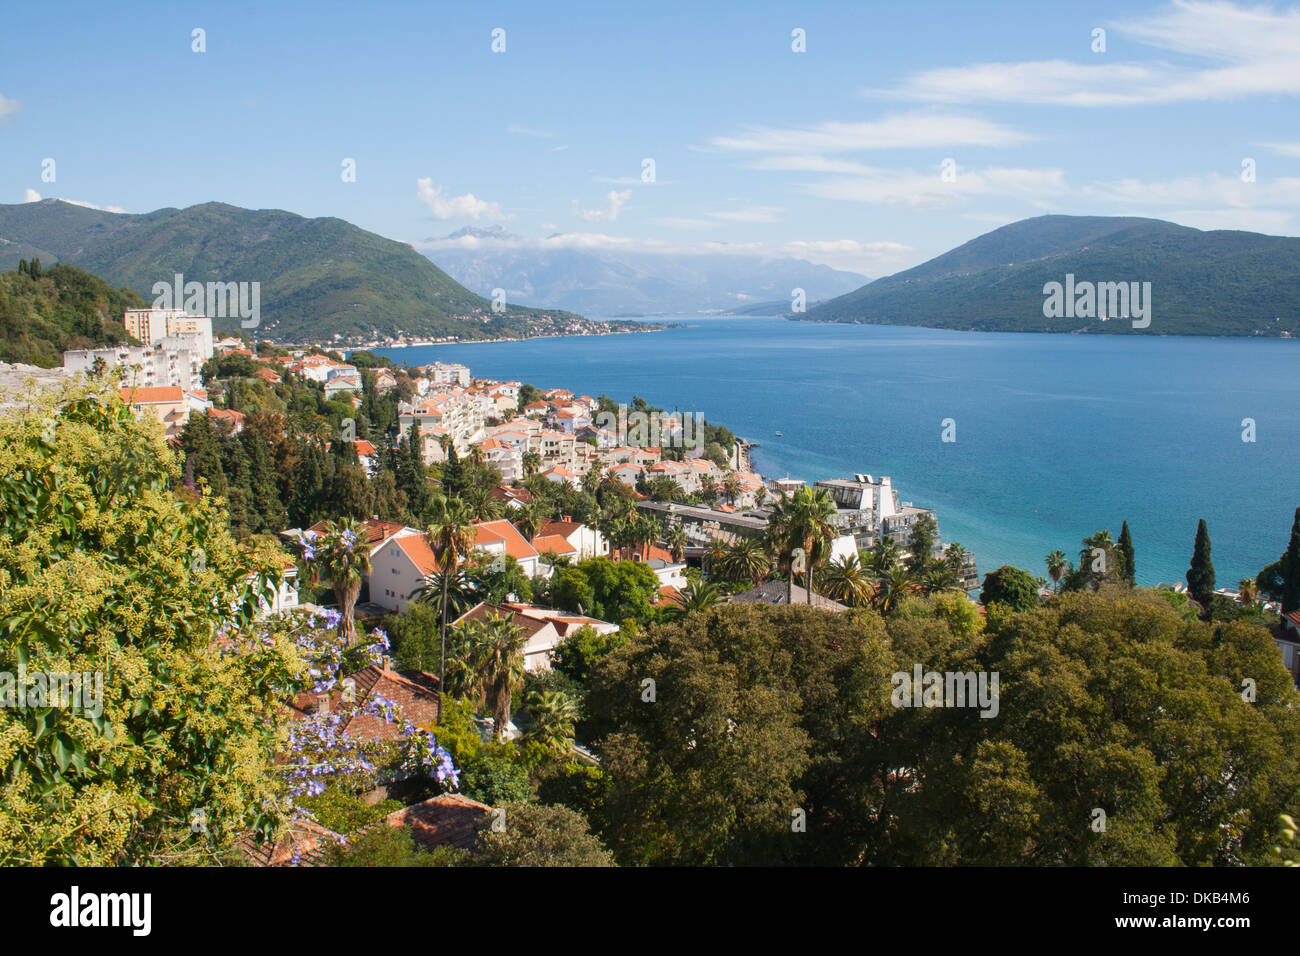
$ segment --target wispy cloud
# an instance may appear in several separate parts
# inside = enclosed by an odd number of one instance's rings
[[[750,126],[733,135],[713,137],[709,142],[717,149],[746,152],[777,153],[800,158],[809,163],[826,162],[821,154],[909,148],[933,148],[964,145],[994,147],[1019,145],[1036,138],[1027,133],[977,117],[931,112],[912,112],[886,116],[876,120],[855,122],[829,121],[798,128],[761,126]]]
[[[1300,142],[1288,143],[1265,142],[1255,144],[1261,146],[1281,155],[1284,155],[1289,157],[1300,158]]]
[[[5,119],[21,110],[22,105],[19,101],[7,98],[0,94],[0,121]]]
[[[24,192],[24,197],[23,202],[27,203],[40,201],[42,198],[41,194],[35,190],[27,187]]]
[[[712,218],[731,222],[746,223],[774,223],[780,220],[781,207],[765,206],[747,206],[740,209],[723,211],[710,212],[706,214]]]
[[[944,178],[942,166],[936,166],[932,172],[864,168],[860,175],[835,178],[803,185],[804,191],[821,198],[917,208],[949,205],[970,197],[981,196],[1010,197],[1040,202],[1062,195],[1068,190],[1064,171],[1057,168],[1025,168],[991,167],[973,170],[953,165],[951,178]]]
[[[552,131],[512,124],[507,126],[506,131],[511,134],[539,138],[554,138],[557,134]]]
[[[615,221],[623,208],[631,200],[632,190],[616,191],[611,190],[604,199],[603,205],[595,209],[582,209],[577,199],[572,201],[572,206],[575,216],[589,222]]]
[[[1277,11],[1268,7],[1244,7],[1232,3],[1178,0],[1149,17],[1115,21],[1105,26],[1120,36],[1161,51],[1204,61],[1192,66],[1154,60],[1117,62],[1105,53],[1085,62],[1056,59],[1014,62],[991,62],[917,72],[894,89],[866,91],[870,95],[932,103],[966,103],[989,102],[1065,105],[1083,107],[1131,106],[1189,101],[1230,101],[1252,96],[1300,94],[1300,8]]]
[[[818,240],[794,240],[777,243],[680,242],[668,240],[616,237],[598,233],[567,233],[541,239],[462,236],[457,238],[430,239],[411,243],[419,250],[435,254],[440,249],[479,249],[524,248],[543,251],[570,249],[598,252],[617,252],[674,255],[728,255],[799,259],[874,276],[890,273],[913,263],[915,249],[902,243],[890,241],[867,242],[850,239]]]
[[[459,196],[449,196],[444,194],[443,187],[434,185],[431,178],[426,177],[417,180],[417,197],[429,207],[434,220],[467,219],[507,219],[498,203],[481,200],[470,193]]]

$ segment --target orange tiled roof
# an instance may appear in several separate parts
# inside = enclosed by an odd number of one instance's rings
[[[550,535],[540,535],[533,539],[532,545],[539,554],[543,554],[549,551],[558,555],[575,554],[576,550],[563,536],[556,534]]]
[[[502,519],[492,521],[480,522],[475,525],[480,534],[480,540],[476,541],[476,545],[504,541],[506,553],[518,560],[537,557],[538,553],[509,520]]]
[[[184,391],[178,386],[166,386],[164,387],[135,387],[119,389],[119,395],[122,401],[136,405],[147,404],[184,403]]]

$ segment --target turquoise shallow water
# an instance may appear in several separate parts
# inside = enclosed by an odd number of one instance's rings
[[[661,407],[697,411],[759,445],[752,458],[764,475],[811,480],[860,472],[891,475],[905,500],[938,509],[944,542],[957,541],[977,553],[981,574],[1009,562],[1045,576],[1043,557],[1056,546],[1075,558],[1083,536],[1106,526],[1116,535],[1126,518],[1134,535],[1140,584],[1183,579],[1199,517],[1208,521],[1220,586],[1253,574],[1284,551],[1294,510],[1300,503],[1300,341],[979,333],[878,326],[823,325],[774,319],[666,317],[691,326],[657,333],[381,350],[413,365],[437,360],[463,362],[478,376],[514,379],[627,401],[634,393]],[[1256,442],[1242,442],[1242,419],[1256,420]],[[945,418],[956,423],[956,442],[940,441]]]

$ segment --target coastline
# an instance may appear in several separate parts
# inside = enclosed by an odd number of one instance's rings
[[[278,348],[313,347],[338,350],[346,354],[359,351],[370,351],[381,349],[418,348],[440,346],[452,346],[533,341],[545,339],[583,338],[635,334],[648,334],[665,331],[670,328],[677,327],[678,324],[667,324],[657,327],[619,329],[615,330],[566,333],[555,334],[445,341],[432,340],[428,341],[347,345],[335,343],[274,343]]]

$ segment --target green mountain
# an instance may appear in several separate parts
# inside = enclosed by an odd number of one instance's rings
[[[455,336],[465,340],[610,330],[621,323],[595,323],[564,312],[507,306],[505,312],[492,313],[490,301],[468,291],[409,245],[381,237],[336,218],[309,219],[281,210],[250,210],[213,202],[184,209],[167,208],[141,215],[110,213],[55,200],[0,206],[0,269],[13,269],[20,258],[39,257],[47,268],[60,261],[94,272],[112,284],[130,287],[152,302],[154,284],[182,273],[186,282],[260,282],[261,323],[257,334],[285,341],[324,341],[336,335],[358,340],[400,335],[425,338]],[[213,321],[220,331],[238,328],[238,317]]]
[[[133,341],[121,323],[125,309],[145,307],[146,303],[131,289],[114,289],[97,276],[62,263],[46,270],[42,260],[40,272],[14,271],[0,274],[0,362],[29,364],[50,368],[61,365],[63,350],[102,347]]]
[[[906,325],[973,330],[1238,335],[1300,333],[1300,239],[1226,230],[1203,231],[1149,218],[1042,216],[1001,227],[914,268],[878,280],[795,316],[804,320]],[[1131,320],[1044,316],[1047,283],[1065,283],[1069,273],[1076,283],[1150,283],[1150,326],[1136,330]]]

